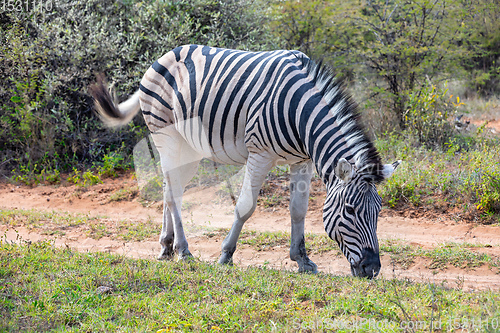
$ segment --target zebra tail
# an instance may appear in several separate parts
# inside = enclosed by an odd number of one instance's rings
[[[95,111],[97,115],[106,126],[111,127],[118,127],[123,126],[130,122],[139,111],[140,110],[139,95],[139,90],[134,93],[129,99],[119,104],[114,93],[113,94],[113,98],[103,75],[97,75],[97,82],[89,87],[89,90],[94,100]]]

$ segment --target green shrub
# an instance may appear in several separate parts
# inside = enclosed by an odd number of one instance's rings
[[[110,82],[115,83],[118,91],[127,96],[137,89],[142,75],[155,60],[176,46],[192,43],[235,48],[261,50],[268,41],[264,26],[266,19],[266,7],[262,1],[183,0],[179,1],[170,0],[164,1],[64,0],[54,2],[52,10],[32,9],[28,12],[0,12],[0,132],[0,161],[2,167],[9,172],[19,165],[38,164],[42,168],[54,168],[61,171],[91,166],[125,144],[124,154],[129,156],[134,145],[147,132],[142,118],[138,117],[125,128],[109,131],[93,116],[91,99],[86,89],[95,79],[95,73],[104,72]]]
[[[458,207],[462,213],[474,218],[484,217],[486,221],[496,220],[500,221],[500,139],[483,139],[471,136],[472,143],[469,149],[463,149],[452,142],[446,151],[440,150],[430,150],[421,146],[416,146],[401,136],[390,135],[375,142],[385,161],[397,158],[403,159],[403,163],[393,175],[379,187],[379,192],[386,206],[393,207],[400,205],[421,206],[432,209],[442,209],[447,212],[450,207]]]
[[[462,157],[462,163],[466,164],[470,172],[465,178],[461,190],[470,194],[477,209],[489,215],[500,212],[500,150],[485,149],[478,151],[474,151]]]
[[[117,177],[118,175],[117,171],[122,171],[128,169],[128,165],[124,164],[125,157],[117,152],[109,153],[103,156],[102,164],[97,168],[98,170],[99,177],[103,178],[112,177]]]
[[[460,102],[460,98],[457,95],[456,102],[454,96],[449,94],[446,84],[441,89],[433,85],[424,86],[420,91],[413,91],[408,94],[405,114],[404,119],[407,131],[416,137],[419,143],[432,148],[442,148],[452,139],[456,132],[453,122],[459,107],[465,103]]]

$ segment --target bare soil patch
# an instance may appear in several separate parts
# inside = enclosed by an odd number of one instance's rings
[[[161,228],[162,210],[161,203],[144,201],[137,197],[136,182],[130,174],[87,188],[74,185],[66,186],[38,186],[33,188],[5,183],[0,184],[0,209],[33,209],[39,211],[56,211],[83,214],[97,218],[102,224],[115,224],[119,221],[155,224],[157,232],[144,241],[125,241],[110,237],[89,237],[88,226],[80,225],[65,229],[63,233],[45,234],[41,228],[30,229],[25,226],[10,227],[0,224],[0,235],[5,235],[9,241],[20,237],[25,240],[34,241],[52,238],[57,246],[68,246],[83,251],[105,251],[138,258],[155,258],[160,248],[157,240]],[[473,250],[500,258],[500,227],[496,225],[484,225],[469,223],[459,219],[450,219],[448,215],[432,214],[410,214],[405,216],[384,209],[379,219],[378,234],[381,240],[396,239],[404,243],[430,249],[446,242],[480,244]],[[215,262],[219,256],[223,233],[210,234],[210,230],[221,228],[230,228],[233,220],[233,206],[231,200],[221,197],[219,191],[213,187],[193,188],[188,190],[184,198],[183,216],[191,251],[200,260]],[[417,257],[408,268],[392,263],[389,255],[383,255],[381,276],[387,278],[398,277],[418,281],[444,283],[450,287],[462,287],[468,289],[500,289],[500,276],[498,267],[483,266],[473,269],[456,268],[449,264],[446,269],[430,269],[430,259]],[[258,251],[250,245],[240,244],[234,256],[235,265],[252,265],[283,269],[296,269],[296,264],[289,259],[288,245],[265,248]],[[290,224],[287,203],[285,199],[278,203],[260,202],[259,208],[245,226],[244,230],[267,231],[290,231]],[[320,183],[315,182],[311,194],[312,198],[306,222],[306,232],[324,234],[322,218],[322,208],[324,197]],[[311,259],[317,263],[320,271],[337,275],[350,275],[348,262],[334,251],[311,255]],[[281,188],[280,196],[287,197],[286,188]],[[124,191],[126,195],[115,195]],[[115,201],[117,197],[126,200]]]

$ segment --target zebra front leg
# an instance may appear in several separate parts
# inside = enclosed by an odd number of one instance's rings
[[[308,209],[309,191],[312,174],[312,163],[310,162],[294,165],[290,165],[290,204],[289,206],[291,218],[291,237],[290,258],[298,263],[299,268],[299,272],[317,272],[317,265],[308,258],[305,246],[304,227],[305,217]]]
[[[240,194],[236,204],[233,224],[229,233],[224,240],[222,244],[222,252],[218,262],[220,264],[232,264],[232,258],[236,248],[236,244],[244,224],[255,210],[258,195],[263,182],[275,162],[265,155],[250,154],[247,160],[245,176]]]

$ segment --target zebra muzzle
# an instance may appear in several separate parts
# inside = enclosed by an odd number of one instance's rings
[[[380,258],[379,253],[374,251],[371,249],[363,249],[362,253],[362,257],[358,264],[351,263],[351,271],[353,276],[367,278],[371,279],[377,276],[380,270],[381,266]]]

